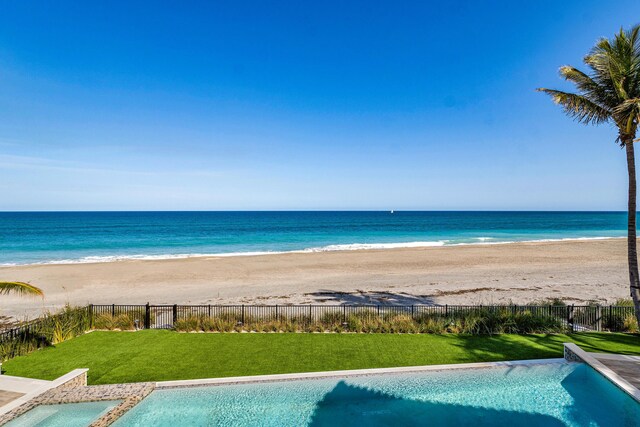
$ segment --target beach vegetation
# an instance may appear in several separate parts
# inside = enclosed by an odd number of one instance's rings
[[[636,320],[640,324],[640,278],[637,255],[636,202],[636,172],[634,147],[640,116],[640,24],[626,31],[622,29],[611,39],[601,38],[584,58],[584,62],[588,68],[587,73],[568,65],[560,68],[560,73],[563,78],[574,84],[577,90],[575,93],[543,88],[538,89],[551,96],[554,102],[560,105],[566,114],[581,123],[597,125],[608,123],[614,125],[617,130],[616,142],[625,150],[628,176],[628,194],[627,249],[630,284],[630,295],[635,306]]]
[[[136,308],[130,308],[122,309],[119,307],[117,312],[113,313],[101,313],[93,315],[93,321],[91,329],[104,330],[133,330],[145,328],[145,319],[146,315],[144,309]],[[149,313],[149,319],[152,324],[155,322],[155,317],[153,313]]]
[[[515,310],[508,306],[498,309],[479,309],[454,311],[447,315],[439,313],[425,313],[413,315],[409,312],[401,312],[378,314],[372,310],[361,310],[346,315],[332,310],[324,314],[315,322],[309,316],[273,317],[258,318],[248,317],[244,323],[237,321],[236,316],[228,314],[222,314],[218,316],[194,315],[178,319],[174,324],[174,330],[181,332],[324,332],[343,333],[433,333],[437,334],[458,333],[481,335],[503,334],[556,333],[566,332],[567,326],[555,315],[535,313],[529,310]],[[96,325],[102,324],[96,320]],[[116,329],[107,327],[101,329]]]
[[[27,354],[38,349],[58,344],[83,334],[91,328],[91,317],[86,308],[78,308],[67,306],[60,313],[48,313],[36,321],[24,324],[11,332],[0,335],[0,360],[4,361],[17,356]]]
[[[638,326],[638,322],[635,315],[615,309],[607,315],[603,317],[603,328],[610,330],[614,330],[622,332],[638,333],[640,330]],[[615,307],[624,307],[633,306],[633,301],[630,299],[620,299],[616,301]]]
[[[556,297],[557,298],[550,298],[542,300],[534,301],[528,304],[528,305],[533,306],[547,306],[549,305],[557,307],[565,307],[567,306],[566,302],[561,299]]]

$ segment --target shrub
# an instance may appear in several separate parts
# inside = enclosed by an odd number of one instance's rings
[[[639,332],[639,328],[637,320],[635,316],[633,315],[628,315],[624,317],[623,322],[623,326],[622,330],[626,332],[637,333]]]
[[[389,325],[388,328],[389,332],[404,333],[415,333],[417,330],[417,326],[413,318],[409,315],[396,315],[387,319],[385,323]]]
[[[174,328],[179,331],[202,331],[229,332],[233,331],[270,332],[312,332],[393,333],[454,333],[479,334],[524,333],[551,333],[564,331],[562,320],[548,313],[533,309],[524,309],[513,306],[507,306],[499,308],[484,308],[458,309],[444,314],[440,312],[422,313],[413,316],[408,312],[387,312],[380,315],[371,310],[362,310],[347,312],[346,322],[343,323],[344,311],[333,310],[325,312],[316,322],[310,316],[246,317],[244,325],[236,321],[236,316],[228,314],[216,316],[192,316],[176,321]]]
[[[135,330],[136,328],[135,322],[137,319],[139,328],[143,328],[143,322],[140,318],[139,313],[122,312],[114,316],[110,314],[102,314],[95,317],[93,324],[93,329],[116,330]]]
[[[58,313],[47,313],[42,317],[33,322],[26,325],[23,328],[12,335],[4,335],[0,341],[0,359],[4,360],[29,353],[39,348],[59,343],[85,333],[90,328],[90,317],[87,308],[78,308],[67,306]]]
[[[200,319],[195,316],[191,316],[184,319],[177,319],[174,323],[174,330],[179,331],[185,332],[202,330],[200,328]]]

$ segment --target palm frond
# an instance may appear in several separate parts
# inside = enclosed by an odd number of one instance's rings
[[[640,120],[640,98],[634,98],[626,100],[616,107],[615,112],[616,117],[621,118],[627,122],[620,123],[621,127],[624,127],[623,131],[630,134],[635,132],[635,128]]]
[[[0,294],[4,294],[15,293],[22,295],[27,295],[44,296],[43,291],[39,288],[27,283],[23,282],[0,282]]]
[[[599,40],[584,61],[594,70],[594,80],[601,85],[613,89],[620,101],[640,96],[640,26],[635,26],[628,31],[621,30],[611,40],[605,39]]]
[[[576,68],[571,66],[564,66],[560,68],[559,72],[565,79],[574,83],[580,94],[593,102],[598,104],[604,108],[610,110],[616,106],[618,102],[617,96],[613,91],[607,90],[607,86],[599,84],[598,82],[588,75]]]
[[[536,89],[551,96],[554,102],[560,105],[569,116],[581,123],[588,124],[598,124],[606,122],[611,119],[612,115],[608,109],[601,106],[582,95],[544,88]]]

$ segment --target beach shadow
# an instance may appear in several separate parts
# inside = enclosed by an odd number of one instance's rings
[[[559,427],[564,425],[561,421],[548,415],[527,413],[443,403],[435,403],[401,398],[375,390],[352,385],[341,381],[318,402],[308,425],[313,427],[328,426],[391,426],[414,425],[451,426],[473,425],[475,427],[502,425]]]
[[[315,292],[304,294],[314,298],[320,302],[328,302],[341,305],[371,305],[394,306],[429,305],[437,305],[431,296],[417,296],[405,293],[397,293],[382,291],[376,291],[366,292],[362,291],[350,292],[345,292],[330,290],[320,290]]]

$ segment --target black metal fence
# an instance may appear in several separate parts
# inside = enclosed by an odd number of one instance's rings
[[[0,331],[0,343],[5,341],[14,339],[25,336],[32,336],[48,332],[57,323],[70,318],[74,318],[74,325],[76,329],[85,329],[82,324],[82,321],[78,321],[78,318],[91,315],[90,305],[85,307],[81,307],[66,309],[59,313],[31,320],[5,330]]]
[[[0,332],[0,361],[28,353],[34,350],[69,339],[84,333],[91,328],[91,312],[89,306],[73,308],[68,307],[58,313],[44,316]]]
[[[135,319],[136,326],[142,329],[172,329],[178,321],[196,317],[221,318],[241,324],[259,321],[294,321],[300,324],[307,325],[331,319],[345,323],[351,315],[357,315],[361,318],[384,319],[397,315],[405,315],[417,320],[429,316],[438,316],[448,318],[456,318],[475,313],[488,312],[510,312],[514,314],[527,312],[537,316],[551,317],[558,320],[570,331],[606,331],[619,332],[627,330],[626,320],[634,316],[634,306],[578,306],[482,305],[417,305],[401,306],[371,305],[181,305],[89,305],[88,308],[92,321],[106,315],[113,318],[123,315]]]
[[[42,328],[43,319],[35,319],[30,321],[29,321],[2,331],[0,334],[0,342],[14,340],[20,337],[27,335],[34,335],[39,332]]]

